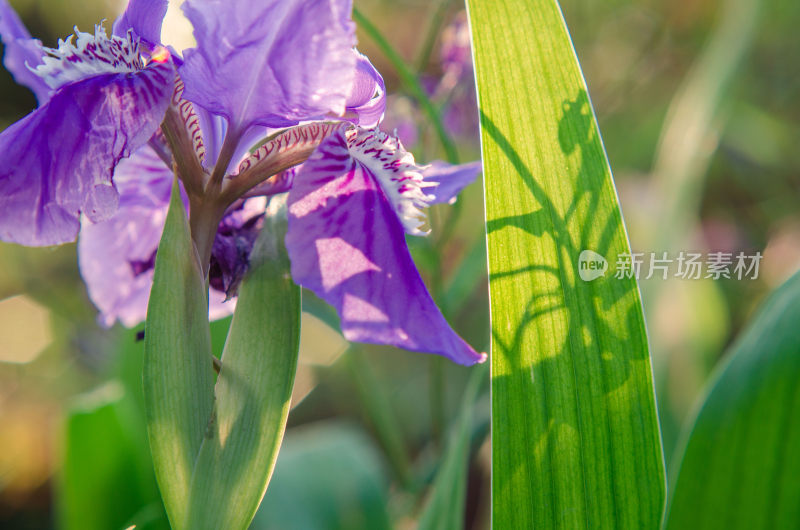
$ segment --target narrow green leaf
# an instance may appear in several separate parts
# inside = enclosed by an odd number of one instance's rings
[[[800,335],[796,329],[800,318],[800,272],[789,280],[772,295],[736,343],[716,374],[687,438],[671,498],[666,529],[763,529],[796,528],[800,519],[800,430]]]
[[[656,528],[663,512],[665,483],[649,353],[637,284],[633,278],[616,278],[612,270],[618,255],[630,252],[610,172],[584,82],[556,0],[469,0],[481,118],[492,322],[493,527],[498,528]],[[608,271],[591,282],[579,278],[578,260],[582,250],[592,250],[608,261]]]
[[[419,521],[419,530],[457,529],[464,528],[464,519],[470,446],[472,435],[471,426],[475,402],[487,374],[485,365],[473,369],[464,394],[459,416],[444,453],[442,463],[431,488],[431,492]]]
[[[241,285],[236,308],[222,358],[222,366],[216,387],[216,403],[213,421],[199,455],[193,479],[188,529],[244,529],[250,523],[265,492],[281,443],[288,414],[299,349],[300,317],[301,308],[300,289],[291,281],[289,260],[283,243],[287,221],[274,216],[268,218],[252,252],[249,272]]]
[[[145,356],[143,376],[146,418],[154,468],[163,500],[173,527],[182,529],[188,503],[192,471],[211,416],[214,384],[207,306],[207,290],[192,241],[184,207],[176,180],[173,188],[169,210],[156,258],[153,286],[150,294],[145,330]]]

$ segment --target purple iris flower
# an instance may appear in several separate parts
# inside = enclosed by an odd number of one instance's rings
[[[288,231],[286,241],[295,282],[310,289],[337,308],[345,338],[443,355],[463,365],[485,360],[451,329],[423,284],[406,246],[405,235],[424,235],[424,207],[451,199],[480,172],[479,164],[418,166],[397,139],[377,130],[385,108],[385,85],[368,59],[356,51],[350,0],[188,0],[182,8],[193,26],[197,45],[182,56],[160,44],[160,31],[167,0],[131,0],[109,37],[100,25],[93,34],[79,33],[50,50],[31,38],[5,0],[0,0],[0,32],[5,48],[4,65],[38,96],[39,108],[0,134],[0,157],[16,162],[0,167],[0,239],[37,247],[74,241],[80,230],[79,263],[92,299],[101,311],[101,323],[132,325],[144,319],[156,248],[162,231],[174,173],[179,177],[197,252],[210,283],[211,318],[229,313],[269,199],[288,196]]]

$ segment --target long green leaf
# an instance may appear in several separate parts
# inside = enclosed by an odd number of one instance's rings
[[[797,528],[800,521],[800,434],[800,334],[797,329],[800,318],[800,272],[773,294],[735,345],[716,375],[688,436],[671,499],[666,528],[671,529],[770,529]]]
[[[612,271],[618,255],[630,252],[610,172],[584,82],[556,0],[468,0],[481,114],[492,322],[493,528],[656,528],[663,512],[665,483],[649,353],[638,289],[634,278],[616,278]],[[582,250],[594,251],[610,263],[605,275],[589,282],[579,278],[578,261]]]
[[[157,252],[153,284],[148,305],[145,333],[145,359],[143,369],[144,396],[148,433],[156,476],[172,527],[182,528],[188,504],[192,470],[211,417],[214,381],[207,304],[207,290],[192,241],[184,207],[176,180],[173,190],[164,230]]]
[[[249,272],[241,286],[236,309],[222,357],[222,366],[216,387],[216,403],[213,423],[209,429],[198,458],[193,479],[188,529],[244,529],[250,523],[265,492],[281,443],[288,414],[299,349],[301,300],[299,288],[292,281],[289,274],[290,263],[283,243],[287,220],[271,217],[266,222],[252,252]]]

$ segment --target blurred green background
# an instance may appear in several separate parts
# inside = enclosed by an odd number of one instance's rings
[[[653,358],[666,460],[669,467],[677,437],[715,363],[766,294],[800,267],[800,174],[798,77],[800,4],[792,0],[606,0],[566,0],[561,4],[585,75],[613,171],[633,249],[640,252],[714,251],[764,253],[757,280],[650,280],[641,283]],[[151,472],[140,406],[140,367],[142,348],[134,330],[100,328],[76,267],[75,245],[41,250],[0,243],[0,528],[85,528],[164,527],[164,518]],[[459,415],[469,370],[425,356],[370,345],[351,349],[330,324],[330,310],[307,296],[298,378],[287,435],[271,486],[252,528],[415,528]],[[411,246],[424,277],[454,327],[477,349],[488,349],[488,303],[480,185],[469,187],[455,208],[435,207],[431,212],[432,236]],[[453,1],[356,0],[356,4],[418,73],[447,118],[456,102],[474,99],[469,74],[448,85],[439,80],[449,71],[440,59],[440,47],[453,38],[463,5]],[[420,162],[445,158],[430,125],[370,36],[359,33],[359,46],[384,75],[390,96],[385,127],[399,131]],[[11,0],[33,35],[52,46],[76,26],[85,31],[105,17],[108,27],[122,8],[118,1]],[[472,412],[465,528],[489,528],[488,383]],[[35,98],[0,68],[0,130],[33,109]],[[466,126],[448,121],[462,162],[479,158],[477,122]],[[190,27],[171,11],[165,31],[176,45],[191,45]],[[227,321],[213,325],[214,340],[221,349]],[[461,107],[455,117],[471,117]]]

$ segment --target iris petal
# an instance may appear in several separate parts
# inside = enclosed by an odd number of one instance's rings
[[[289,222],[286,244],[291,259],[293,280],[310,289],[335,307],[341,319],[342,330],[347,340],[393,345],[410,350],[443,355],[458,363],[468,365],[485,360],[485,354],[479,354],[451,329],[425,287],[406,246],[403,226],[377,180],[367,167],[351,157],[344,134],[338,133],[324,141],[298,173],[289,194]]]
[[[426,189],[426,192],[433,196],[430,204],[443,203],[450,203],[455,202],[457,196],[465,187],[473,182],[483,169],[480,161],[456,165],[452,165],[448,163],[440,161],[434,161],[422,171],[424,181],[432,183],[436,183],[437,186]]]
[[[97,222],[113,214],[117,207],[118,195],[112,183],[112,174],[117,163],[145,143],[159,126],[169,101],[175,71],[168,62],[154,66],[133,74],[103,74],[66,85],[56,91],[47,103],[7,129],[0,136],[0,159],[14,162],[0,166],[0,239],[31,246],[53,245],[73,241],[78,233],[80,212]]]
[[[382,119],[386,108],[386,93],[384,79],[371,63],[367,57],[353,49],[356,59],[356,73],[350,95],[346,102],[348,116],[352,113],[355,117],[349,121],[366,128],[376,127]]]
[[[354,25],[350,20],[351,0],[266,0],[259,2],[244,0],[189,0],[182,6],[193,27],[198,47],[185,51],[185,63],[178,69],[186,85],[185,97],[215,114],[225,116],[239,132],[254,124],[272,127],[283,127],[330,114],[343,115],[355,71],[355,58],[351,48],[355,44]]]
[[[160,43],[161,27],[168,8],[168,0],[130,0],[125,11],[113,24],[113,35],[124,36],[129,29],[133,30],[135,34],[152,46]]]
[[[154,257],[164,225],[172,182],[171,172],[150,148],[146,146],[127,159],[120,163],[115,173],[115,179],[120,195],[120,206],[116,214],[106,222],[94,223],[84,216],[78,246],[79,266],[91,299],[101,313],[99,320],[104,326],[111,326],[117,319],[130,328],[144,319],[152,281]]]
[[[6,0],[0,0],[0,34],[4,47],[4,57],[3,62],[8,71],[14,76],[15,81],[33,91],[40,105],[44,104],[49,98],[50,88],[43,79],[28,68],[34,68],[40,64],[44,53],[40,42],[32,38],[22,22]]]

